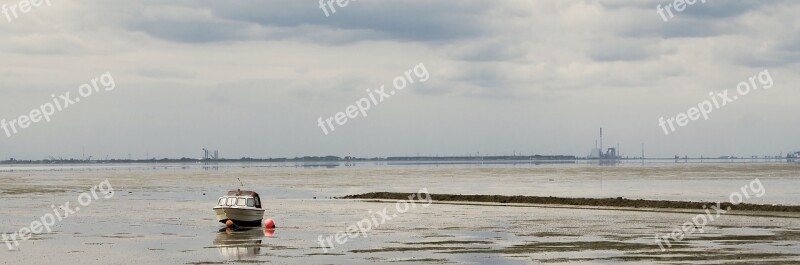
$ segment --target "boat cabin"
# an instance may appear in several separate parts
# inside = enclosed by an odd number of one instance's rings
[[[239,190],[229,191],[225,196],[220,198],[218,202],[218,206],[227,207],[243,207],[262,208],[261,204],[260,197],[256,192],[251,191]]]

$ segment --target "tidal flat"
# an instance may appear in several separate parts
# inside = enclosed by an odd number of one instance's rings
[[[653,164],[606,167],[587,165],[386,165],[368,163],[334,167],[305,167],[294,164],[262,164],[220,165],[105,165],[0,167],[0,206],[3,210],[0,233],[13,234],[66,201],[76,206],[79,195],[107,178],[114,188],[114,197],[97,200],[54,225],[51,232],[35,235],[11,251],[2,248],[0,263],[17,264],[81,263],[86,264],[417,264],[644,264],[782,264],[800,261],[800,217],[726,213],[705,226],[702,233],[689,234],[663,252],[656,243],[653,236],[670,233],[699,213],[679,211],[642,211],[597,207],[556,207],[507,203],[432,203],[426,207],[414,207],[402,213],[395,211],[396,200],[341,200],[334,197],[382,191],[412,193],[424,188],[433,194],[473,194],[586,198],[623,198],[630,199],[721,202],[757,177],[766,189],[763,196],[749,198],[745,203],[792,206],[800,205],[800,164]],[[216,221],[212,208],[225,191],[238,188],[254,190],[261,193],[267,218],[274,219],[278,227],[273,231],[260,228],[229,230]],[[347,238],[346,242],[324,250],[318,239],[334,235],[384,209],[398,213],[360,237]]]

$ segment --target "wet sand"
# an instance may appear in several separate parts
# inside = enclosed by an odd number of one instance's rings
[[[0,250],[0,263],[17,264],[260,264],[487,264],[589,264],[646,263],[669,264],[705,263],[714,264],[785,264],[800,261],[800,219],[787,217],[735,215],[725,215],[706,226],[703,233],[690,234],[663,253],[654,242],[654,235],[669,233],[697,214],[663,210],[653,212],[604,209],[600,206],[570,207],[491,203],[439,202],[400,214],[368,233],[366,237],[351,238],[327,252],[322,250],[317,238],[333,235],[385,208],[395,209],[395,201],[370,199],[342,200],[329,198],[380,190],[396,192],[413,192],[425,187],[434,194],[474,194],[479,191],[510,196],[518,194],[571,197],[575,192],[613,198],[630,195],[616,192],[616,185],[638,197],[666,200],[673,198],[699,198],[710,201],[725,197],[754,176],[761,176],[767,191],[757,204],[791,204],[800,185],[796,177],[800,166],[711,165],[701,167],[667,168],[497,167],[377,167],[322,169],[271,167],[223,167],[216,170],[205,170],[199,167],[147,168],[0,172],[0,206],[4,210],[0,223],[0,233],[15,232],[50,210],[52,204],[75,203],[78,194],[108,178],[116,190],[113,198],[96,202],[56,225],[53,231],[23,242],[17,251]],[[278,229],[272,232],[258,229],[227,231],[216,221],[211,208],[224,191],[239,187],[238,178],[263,195],[268,218],[276,219]],[[672,186],[683,187],[688,181],[698,188],[663,190]],[[645,181],[632,184],[628,175]],[[654,190],[650,181],[664,183]],[[602,176],[604,185],[602,193],[598,181]],[[674,174],[682,176],[666,182]]]

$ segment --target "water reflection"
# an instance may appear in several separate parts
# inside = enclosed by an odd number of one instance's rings
[[[274,229],[252,228],[240,228],[238,229],[224,228],[219,230],[219,232],[213,243],[218,250],[221,256],[231,259],[240,260],[243,258],[249,258],[258,256],[261,252],[262,244],[262,239],[265,237],[270,237],[274,235]]]

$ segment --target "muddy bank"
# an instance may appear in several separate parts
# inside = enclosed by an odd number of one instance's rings
[[[554,197],[526,196],[481,195],[430,194],[432,201],[453,202],[509,203],[561,205],[589,206],[644,208],[687,209],[704,209],[703,206],[709,209],[712,205],[716,207],[716,202],[702,202],[680,201],[634,199],[628,199],[620,197],[616,198],[576,198]],[[788,205],[774,205],[752,204],[743,203],[735,205],[729,202],[722,202],[720,208],[726,210],[780,212],[800,212],[800,206]],[[361,194],[344,196],[337,199],[374,199],[407,200],[412,193],[376,192]]]

